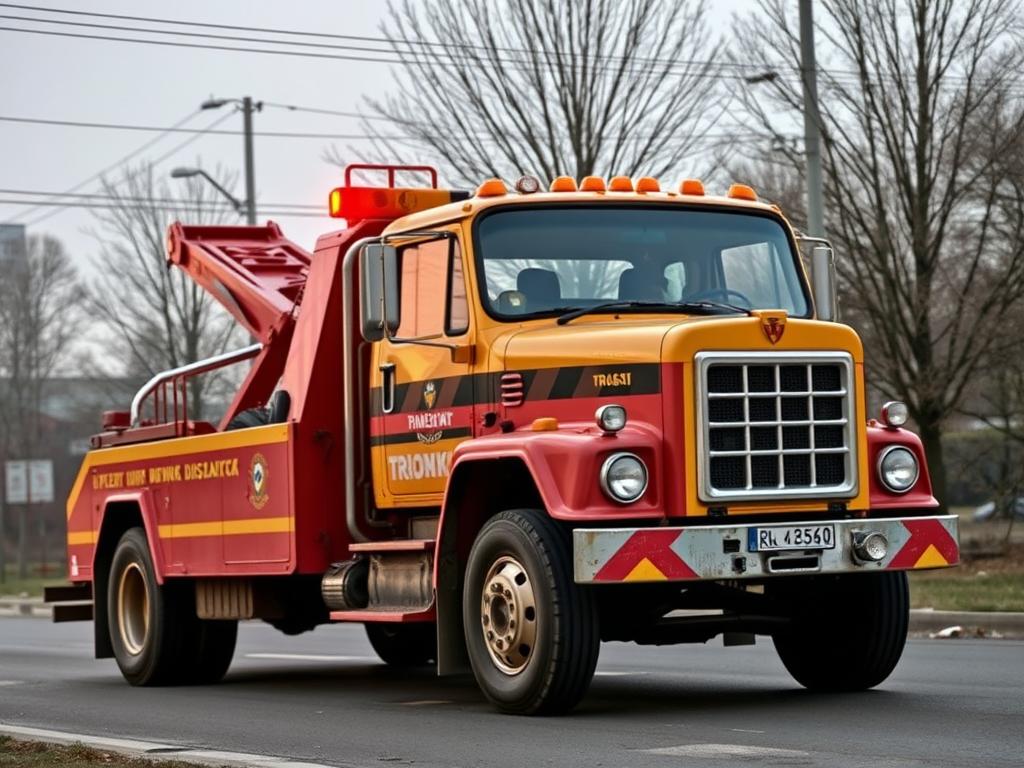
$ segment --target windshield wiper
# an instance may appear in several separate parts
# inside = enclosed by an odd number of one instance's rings
[[[740,313],[748,315],[753,313],[748,309],[729,304],[707,300],[687,302],[630,301],[621,300],[602,303],[589,307],[573,309],[559,316],[556,322],[560,325],[566,324],[577,318],[587,314],[602,312],[619,308],[650,308],[667,309],[697,314],[715,315],[726,313]]]

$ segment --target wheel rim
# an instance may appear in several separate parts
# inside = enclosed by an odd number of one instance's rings
[[[149,627],[149,600],[145,576],[140,566],[136,563],[130,563],[121,574],[118,589],[118,624],[122,645],[128,653],[134,656],[139,655],[145,646]]]
[[[505,555],[499,558],[491,567],[484,580],[480,608],[481,629],[488,652],[496,667],[508,676],[516,675],[525,669],[534,653],[537,627],[537,616],[536,603],[532,582],[526,569],[514,557]]]

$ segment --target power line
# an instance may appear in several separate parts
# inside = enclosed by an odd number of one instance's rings
[[[0,189],[0,194],[27,195],[54,198],[62,198],[67,197],[94,200],[182,204],[195,204],[181,198],[147,197],[124,195],[117,195],[93,193],[64,193],[48,191],[10,189]],[[260,204],[271,209],[280,209],[287,208],[321,210],[325,209],[325,204],[311,204],[266,202]],[[226,200],[213,200],[201,203],[233,208],[233,204]]]
[[[343,54],[247,47],[93,34],[3,26],[0,31],[17,32],[36,35],[115,42],[121,42],[193,49],[237,52],[319,59],[406,65],[410,60],[421,57],[429,59],[431,64],[444,68],[454,68],[476,60],[465,56],[457,56],[453,54],[410,50],[379,50],[379,54],[395,56],[390,58]],[[638,58],[627,61],[639,63],[641,67],[630,66],[633,75],[665,68],[664,74],[679,76],[689,75],[700,78],[731,80],[743,80],[743,74],[726,74],[721,72],[677,70],[677,65],[690,66],[684,63],[666,62],[654,65]],[[173,32],[140,28],[109,28],[120,31],[133,31],[145,34],[168,34],[206,39],[220,39],[277,45],[312,46],[317,44],[229,37],[199,33]],[[488,61],[509,64],[519,69],[532,70],[530,60],[492,57]],[[326,46],[316,46],[340,50],[350,50],[375,52],[379,49],[364,49],[351,46]],[[94,28],[100,25],[32,19],[40,23],[58,23]],[[700,62],[701,67],[713,66],[719,68],[737,66],[729,62]],[[586,65],[572,61],[561,65],[578,68]]]
[[[468,50],[494,50],[516,53],[524,53],[532,56],[551,53],[542,49],[501,46],[476,45],[472,44],[361,35],[350,35],[300,30],[285,30],[261,27],[256,27],[106,13],[79,11],[9,3],[0,3],[0,7],[66,15],[181,26],[283,35],[324,39],[334,39],[387,44],[393,46],[397,43],[405,45],[449,49],[454,48]],[[627,57],[633,61],[649,63],[708,64],[706,60],[688,59],[669,59],[653,57]],[[605,60],[627,60],[626,56],[611,56],[595,53],[576,54],[582,59]],[[743,64],[732,62],[721,62],[719,66],[756,70],[768,66],[759,64]],[[48,20],[36,19],[44,22]]]
[[[135,157],[143,150],[154,145],[164,138],[166,134],[161,134],[141,147],[118,160],[69,190],[73,192],[85,186],[102,178],[108,173],[122,166]],[[198,140],[203,134],[199,133],[178,144],[155,160],[148,162],[149,168],[157,165]],[[34,226],[60,213],[60,209],[56,209],[47,212],[25,223],[25,226]],[[215,128],[232,116],[231,111],[219,116],[207,126],[207,130]],[[26,215],[37,208],[47,206],[37,206],[19,215],[18,218]],[[186,120],[190,119],[198,112],[193,112]]]
[[[213,207],[182,200],[179,206],[133,204],[119,205],[111,203],[89,202],[28,201],[0,199],[0,205],[21,205],[29,202],[36,207],[51,207],[60,209],[75,208],[117,210],[156,210],[180,212],[192,208],[214,212],[223,212],[229,209]],[[300,211],[260,211],[266,215],[283,217],[306,218],[327,218],[326,207],[324,213],[316,213]]]
[[[93,129],[144,132],[179,133],[185,134],[239,136],[244,132],[233,130],[222,130],[181,128],[176,126],[166,127],[132,124],[66,120],[0,115],[0,122],[7,122],[23,124],[35,124],[66,127]],[[336,140],[364,140],[373,139],[403,141],[415,141],[424,138],[419,135],[342,134],[328,133],[266,131],[253,133],[255,137]],[[701,138],[716,139],[767,138],[775,136],[766,132],[749,131],[714,133],[703,134]],[[622,137],[631,140],[645,140],[656,137],[643,134],[629,134]],[[470,138],[485,141],[498,141],[492,135],[478,134]],[[303,108],[295,107],[296,110],[313,111],[312,108]],[[616,136],[612,135],[608,139],[615,140]],[[665,137],[669,140],[677,137]]]
[[[132,159],[161,141],[165,136],[169,135],[170,129],[151,139],[110,165],[102,169],[92,176],[68,189],[65,193],[72,193],[99,179],[106,173]],[[199,109],[191,112],[172,126],[171,129],[180,128],[199,114]],[[36,209],[31,208],[17,215],[14,221],[21,217],[30,215]]]

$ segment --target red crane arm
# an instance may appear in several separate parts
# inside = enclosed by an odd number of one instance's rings
[[[287,335],[293,320],[294,310],[300,301],[312,258],[311,254],[285,238],[277,224],[269,221],[266,226],[188,226],[177,223],[171,225],[168,235],[168,261],[178,266],[217,300],[254,338],[267,345],[283,332]]]

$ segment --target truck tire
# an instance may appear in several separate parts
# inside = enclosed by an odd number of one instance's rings
[[[582,699],[592,680],[600,649],[598,615],[591,593],[574,584],[570,544],[564,531],[542,511],[523,509],[502,512],[489,520],[481,529],[470,552],[463,590],[463,618],[467,651],[476,680],[486,697],[502,711],[515,714],[559,714],[570,710]]]
[[[367,623],[365,627],[368,639],[375,652],[388,665],[398,667],[408,667],[423,666],[436,663],[437,655],[437,629],[434,623],[391,624],[387,623]]]
[[[125,679],[134,686],[215,683],[224,676],[232,660],[237,634],[237,621],[201,620],[196,616],[191,583],[157,583],[145,533],[141,528],[132,528],[123,535],[118,544],[112,561],[108,589],[108,627],[116,661]]]
[[[226,428],[226,431],[230,431],[260,426],[264,426],[270,423],[270,415],[268,410],[264,408],[252,408],[240,412],[231,419]]]
[[[181,609],[183,592],[174,585],[158,586],[145,533],[141,528],[132,528],[124,533],[115,549],[108,582],[108,627],[116,661],[125,679],[134,686],[158,685],[175,682],[189,649]]]
[[[824,578],[787,580],[771,590],[791,611],[792,623],[787,629],[773,635],[774,644],[785,667],[800,684],[809,689],[819,691],[855,691],[869,689],[880,684],[891,674],[902,654],[909,626],[909,594],[906,574],[902,572],[882,572]]]

